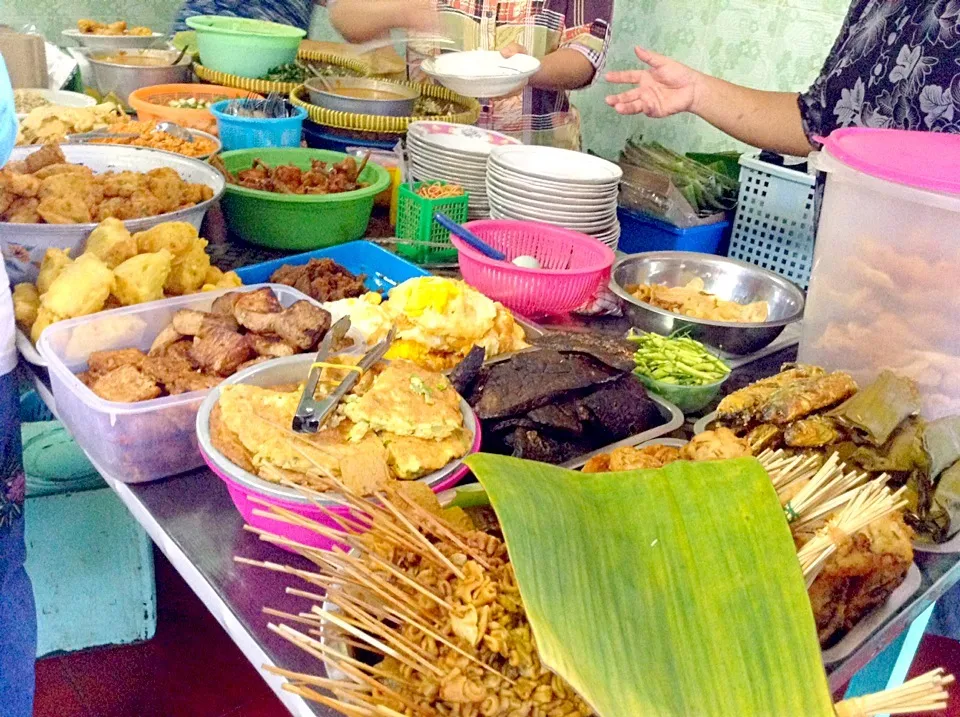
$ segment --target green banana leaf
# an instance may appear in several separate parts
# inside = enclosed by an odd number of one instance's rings
[[[812,612],[791,536],[770,479],[755,459],[700,463],[677,462],[659,470],[587,475],[543,464],[478,453],[465,461],[486,489],[500,521],[542,661],[571,684],[601,717],[742,717],[748,715],[781,715],[787,717],[830,717],[834,715]]]

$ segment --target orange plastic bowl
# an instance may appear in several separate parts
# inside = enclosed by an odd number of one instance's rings
[[[262,96],[245,90],[216,85],[200,84],[164,84],[145,87],[132,92],[129,97],[129,103],[142,121],[170,121],[184,127],[199,130],[218,135],[217,121],[207,109],[190,109],[170,107],[167,103],[172,100],[194,98],[208,100],[212,102],[224,99],[251,98],[262,98]]]

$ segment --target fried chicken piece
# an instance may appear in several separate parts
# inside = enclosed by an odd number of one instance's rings
[[[40,201],[35,198],[18,198],[11,203],[3,215],[3,220],[10,223],[31,224],[35,224],[40,223],[41,217],[36,211]]]
[[[41,180],[30,174],[18,174],[7,172],[3,172],[3,184],[5,191],[17,197],[30,198],[37,197],[42,185]]]
[[[93,170],[84,165],[80,165],[67,163],[57,163],[48,165],[33,173],[33,176],[42,181],[54,176],[65,174],[77,175],[84,178],[88,181],[94,181],[95,176]]]
[[[141,350],[133,348],[99,351],[92,352],[88,358],[88,371],[92,376],[97,377],[107,374],[123,366],[130,366],[139,369],[143,366],[146,356]]]
[[[325,310],[306,300],[301,300],[296,302],[287,309],[276,315],[273,330],[280,338],[300,351],[308,351],[316,348],[320,341],[331,325],[331,315]]]
[[[234,373],[240,365],[252,358],[254,352],[248,339],[244,336],[217,326],[209,331],[204,333],[203,337],[197,337],[191,350],[190,357],[203,372],[222,376],[228,376]]]
[[[45,145],[25,158],[25,174],[32,174],[48,166],[58,164],[62,164],[66,163],[66,158],[58,144],[54,143]]]
[[[291,356],[297,353],[296,349],[279,338],[251,333],[247,335],[255,352],[261,356],[273,358]]]
[[[180,176],[175,170],[166,167],[151,170],[146,173],[146,179],[147,189],[158,201],[162,213],[173,211],[181,205],[181,194],[183,181]]]
[[[45,198],[40,201],[36,209],[37,214],[48,224],[77,224],[90,223],[92,219],[90,208],[82,195],[63,195]]]
[[[254,291],[244,292],[237,292],[239,295],[234,304],[234,312],[239,322],[245,325],[240,314],[248,312],[261,313],[278,313],[284,309],[270,287],[265,287]]]
[[[711,431],[706,431],[697,435],[685,446],[680,451],[680,458],[684,460],[698,461],[717,460],[751,456],[752,452],[747,441],[738,437],[729,429],[721,427]]]
[[[175,357],[179,356],[191,362],[192,363],[191,353],[193,344],[193,340],[189,338],[184,338],[171,344],[160,353],[165,356]]]
[[[141,175],[136,172],[130,171],[123,171],[121,172],[107,172],[99,175],[98,180],[101,184],[103,188],[105,198],[110,198],[131,197],[142,186]]]
[[[862,531],[846,539],[828,560],[808,591],[815,616],[821,646],[831,644],[848,631],[868,612],[885,601],[903,581],[913,560],[912,531],[903,521],[902,513],[898,512],[870,524]]]
[[[160,387],[153,380],[146,376],[133,366],[129,365],[124,365],[96,379],[91,388],[96,395],[108,401],[131,403],[148,400],[158,397],[161,393]]]

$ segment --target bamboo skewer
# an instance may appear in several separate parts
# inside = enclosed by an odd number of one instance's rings
[[[899,687],[873,694],[842,701],[835,705],[836,717],[870,717],[883,714],[903,714],[938,711],[946,708],[948,695],[945,687],[954,682],[954,677],[946,673],[941,667],[906,682]]]
[[[903,497],[905,487],[894,493],[877,480],[857,489],[855,496],[808,542],[797,552],[808,587],[812,584],[827,560],[846,538],[864,529],[871,523],[884,517],[906,505],[906,501]]]

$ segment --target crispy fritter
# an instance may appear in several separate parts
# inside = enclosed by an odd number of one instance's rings
[[[133,366],[128,364],[115,369],[97,378],[91,387],[94,393],[105,400],[130,403],[148,400],[158,397],[161,393],[160,387],[156,383]]]
[[[41,200],[37,206],[36,212],[46,224],[79,224],[91,222],[92,218],[89,205],[81,196],[67,196],[49,197]]]
[[[714,430],[706,431],[693,437],[690,442],[681,449],[680,454],[681,459],[694,461],[721,460],[753,455],[747,441],[738,437],[729,429],[721,427]]]
[[[45,144],[45,145],[25,158],[24,174],[32,174],[48,166],[66,163],[66,159],[61,149],[57,143]]]
[[[142,367],[146,356],[142,351],[132,348],[115,350],[95,351],[88,358],[88,371],[95,376],[101,376],[123,366],[131,366],[137,369]]]
[[[595,456],[589,460],[582,469],[582,473],[597,473],[660,468],[679,459],[680,451],[675,447],[656,444],[639,448],[632,446],[620,447],[611,452]]]
[[[39,204],[39,200],[35,198],[20,197],[14,200],[8,207],[2,216],[2,220],[10,223],[29,224],[36,224],[41,222],[41,218],[37,210]]]

